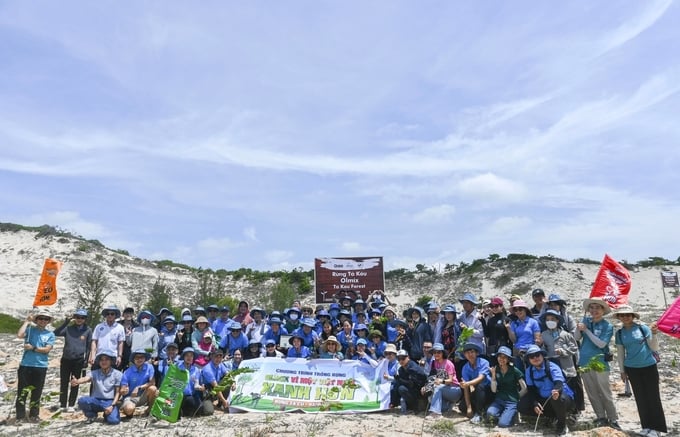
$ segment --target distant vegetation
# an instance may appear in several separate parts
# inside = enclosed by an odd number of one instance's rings
[[[18,319],[8,315],[0,313],[0,333],[8,334],[6,333],[16,334],[18,331],[22,323],[22,321]]]

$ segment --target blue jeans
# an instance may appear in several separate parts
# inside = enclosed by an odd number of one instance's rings
[[[89,396],[78,398],[78,406],[87,418],[96,418],[98,413],[102,412],[112,404],[112,399],[100,399]],[[120,423],[120,419],[119,408],[114,405],[112,412],[108,415],[104,415],[104,419],[108,424],[115,425]]]
[[[495,399],[487,409],[487,415],[499,418],[498,426],[503,428],[511,426],[515,415],[517,412],[517,402],[513,401],[508,401],[499,399]]]
[[[462,395],[462,389],[458,386],[448,386],[443,384],[435,386],[430,405],[429,411],[435,413],[440,414],[451,409],[455,403],[459,401]]]

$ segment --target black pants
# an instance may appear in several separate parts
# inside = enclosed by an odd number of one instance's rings
[[[646,428],[666,433],[667,429],[664,412],[660,397],[659,384],[659,376],[656,364],[642,368],[637,368],[625,367],[625,371],[631,384],[639,415],[642,428]]]
[[[17,419],[22,419],[26,417],[26,407],[29,407],[29,418],[39,418],[39,406],[47,371],[47,368],[36,367],[20,366],[18,370],[18,394],[15,406]],[[26,405],[27,396],[29,390],[31,391],[30,404]]]
[[[536,414],[534,410],[534,401],[538,401],[541,405],[545,404],[543,415],[549,417],[557,419],[557,428],[560,429],[566,425],[566,418],[569,413],[574,411],[575,405],[573,399],[564,393],[562,393],[556,400],[551,398],[533,398],[532,396],[526,395],[521,398],[518,405],[518,411],[523,415],[535,416]]]
[[[82,372],[84,365],[84,358],[72,359],[61,358],[60,365],[60,406],[64,409],[67,405],[67,399],[68,401],[68,406],[73,407],[75,404],[78,396],[79,386],[70,387],[70,380],[72,375],[75,378],[79,378],[82,376]]]

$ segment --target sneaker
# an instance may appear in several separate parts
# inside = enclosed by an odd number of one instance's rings
[[[89,418],[87,418],[85,423],[87,424],[91,424],[95,422],[95,418],[93,417]]]
[[[432,420],[436,420],[442,417],[442,415],[437,413],[430,412],[425,418],[425,419]]]
[[[482,419],[480,415],[479,414],[475,414],[471,420],[471,423],[476,424],[477,424],[481,423]]]
[[[618,423],[617,421],[610,421],[609,424],[610,427],[617,430],[622,430],[622,429]]]
[[[605,418],[596,418],[593,422],[594,426],[597,427],[607,426],[609,423],[607,419]]]
[[[74,407],[75,406],[70,406],[65,409],[66,414],[67,413],[75,413],[76,411]]]
[[[651,430],[651,428],[647,434],[647,437],[657,437],[661,436],[659,434],[656,430]]]
[[[565,425],[566,426],[557,429],[556,431],[556,435],[559,436],[567,435],[569,431],[567,426]]]
[[[406,414],[408,411],[407,405],[405,400],[403,398],[400,402],[400,413],[402,414]]]
[[[648,436],[651,430],[651,429],[646,428],[639,431],[637,433],[638,435],[643,436]]]
[[[618,393],[617,396],[620,397],[630,397],[632,396],[632,392],[625,392],[623,393]]]

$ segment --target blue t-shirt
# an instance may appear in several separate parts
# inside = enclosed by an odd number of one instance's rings
[[[586,366],[587,364],[593,356],[599,355],[598,360],[606,366],[607,371],[610,371],[609,363],[604,360],[604,353],[608,351],[608,347],[600,348],[595,345],[587,334],[583,331],[580,351],[579,366]],[[593,322],[591,317],[584,317],[582,323],[598,338],[608,345],[613,334],[613,327],[611,323],[604,319],[603,319],[596,323]]]
[[[25,334],[24,343],[29,344],[37,348],[41,348],[49,345],[54,346],[55,341],[55,337],[54,333],[48,330],[38,328],[37,326],[30,326],[26,329]],[[34,350],[24,350],[21,362],[21,366],[30,367],[47,368],[49,359],[48,353],[41,353]]]
[[[311,330],[308,334],[304,332],[304,327],[300,327],[292,333],[299,335],[303,338],[303,346],[306,346],[308,348],[313,348],[315,342],[319,337],[315,330]]]
[[[617,332],[615,341],[617,345],[623,345],[625,350],[624,367],[639,368],[648,367],[656,364],[656,361],[652,354],[652,350],[648,345],[647,341],[651,336],[651,331],[648,326],[635,324],[632,328],[628,329],[624,327]]]
[[[543,365],[538,370],[534,365],[529,365],[525,370],[525,381],[528,386],[533,386],[537,388],[539,393],[542,398],[547,398],[551,396],[555,385],[555,381],[559,381],[563,382],[563,393],[574,399],[574,394],[570,387],[567,384],[561,368],[556,364],[550,361],[544,361]],[[546,370],[546,365],[548,363],[550,375],[547,375]]]
[[[197,366],[192,364],[188,370],[183,362],[178,363],[178,368],[189,372],[189,380],[183,391],[184,395],[189,396],[194,395],[198,395],[200,392],[197,391],[195,387],[197,383],[200,384],[201,382],[201,371]]]
[[[301,346],[300,351],[299,353],[294,347],[289,348],[287,353],[287,357],[292,358],[307,358],[311,356],[311,353],[309,348],[305,346]]]
[[[511,328],[514,332],[516,336],[516,341],[513,343],[516,348],[521,350],[526,349],[531,345],[535,343],[534,339],[534,335],[541,332],[538,322],[534,318],[527,316],[524,322],[518,320],[511,322]]]
[[[216,381],[217,385],[230,369],[226,363],[222,362],[218,365],[215,365],[212,361],[205,365],[201,371],[202,375],[202,382],[207,386],[205,387],[210,387]]]
[[[233,356],[234,352],[238,349],[243,352],[248,347],[249,343],[248,339],[244,333],[240,332],[238,337],[235,338],[231,333],[223,337],[220,342],[220,348],[226,351],[229,356]]]
[[[486,359],[478,357],[477,359],[475,368],[473,369],[469,362],[464,365],[462,371],[462,377],[464,381],[470,381],[478,377],[479,375],[484,374],[484,379],[478,385],[480,388],[489,385],[491,381],[490,376],[490,372],[489,363]]]
[[[145,362],[139,369],[133,364],[124,371],[121,382],[121,386],[128,386],[129,390],[127,395],[125,397],[130,396],[133,390],[137,387],[147,383],[151,379],[153,378],[155,373],[153,365],[149,363]],[[138,392],[141,396],[142,391]]]
[[[122,372],[116,369],[110,369],[109,374],[104,374],[101,368],[89,372],[92,379],[92,396],[98,399],[105,399],[110,400],[114,399],[116,388],[121,385],[122,376]]]

